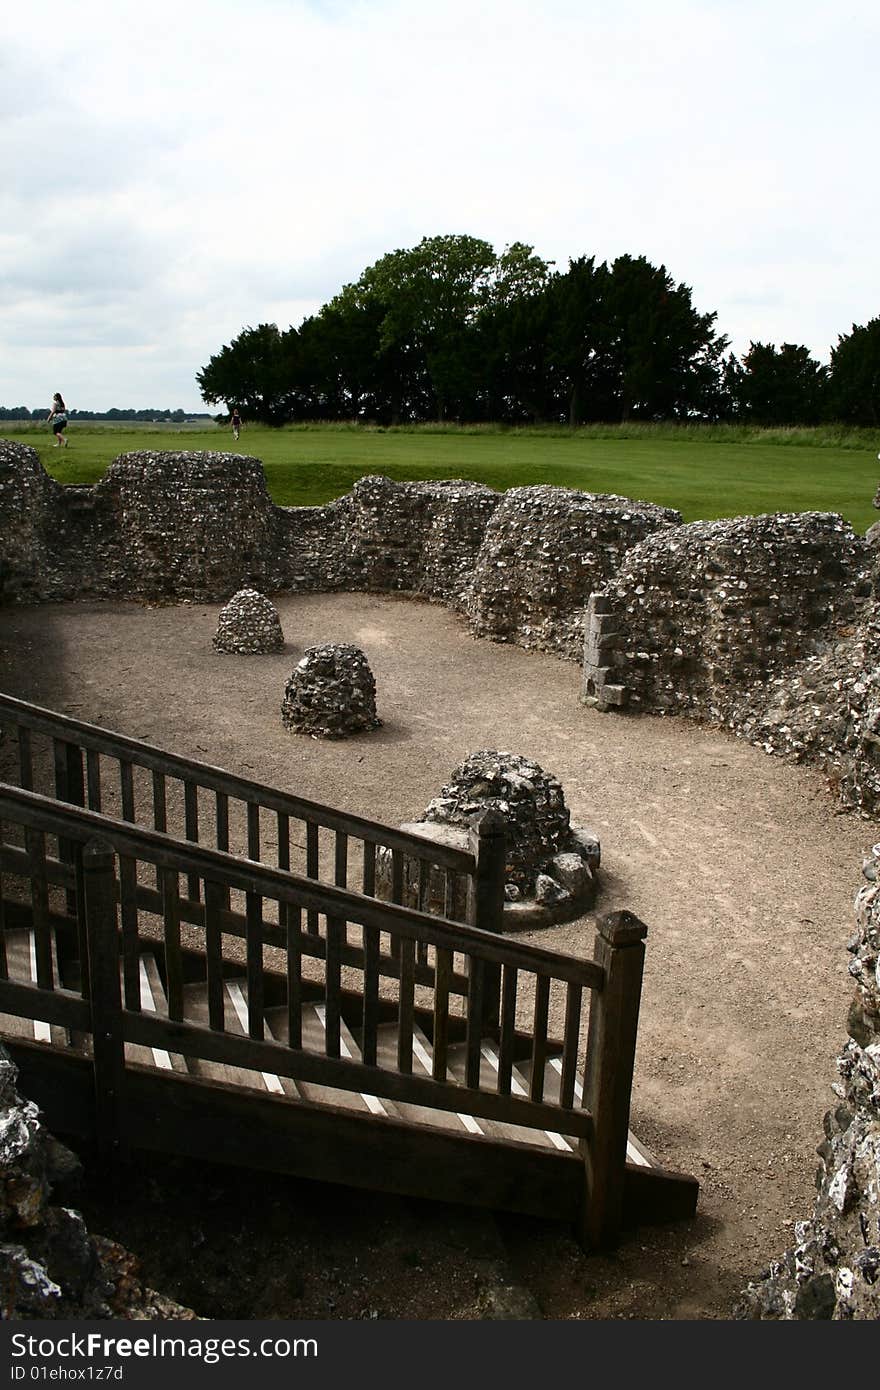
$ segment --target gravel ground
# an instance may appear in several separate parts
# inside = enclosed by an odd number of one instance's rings
[[[811,1210],[814,1159],[850,994],[845,947],[863,852],[879,836],[875,824],[837,813],[820,777],[687,720],[598,714],[579,705],[579,668],[551,657],[471,639],[462,621],[441,608],[409,600],[361,595],[321,595],[278,599],[286,644],[280,655],[220,655],[211,646],[220,605],[73,604],[0,611],[0,654],[6,691],[390,824],[415,819],[467,753],[491,747],[529,755],[561,781],[574,822],[597,830],[603,849],[602,911],[626,906],[650,926],[631,1124],[665,1166],[697,1174],[702,1186],[698,1217],[683,1226],[637,1230],[613,1256],[584,1256],[567,1231],[548,1223],[361,1194],[312,1184],[158,1161],[109,1192],[97,1184],[85,1191],[82,1204],[92,1228],[121,1240],[143,1258],[146,1281],[207,1316],[482,1318],[510,1280],[529,1292],[547,1318],[725,1318],[743,1285],[790,1243],[791,1224]],[[376,677],[382,729],[341,742],[321,741],[284,732],[279,712],[284,683],[305,648],[323,641],[352,642],[365,649]],[[591,950],[593,922],[589,918],[523,937],[585,955]]]

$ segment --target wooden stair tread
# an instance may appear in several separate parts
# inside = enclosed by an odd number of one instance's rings
[[[659,1167],[657,1160],[630,1130],[628,1133],[626,1161],[641,1167]],[[561,1083],[561,1061],[558,1057],[548,1058],[545,1070],[545,1098],[554,1102],[558,1100]],[[522,1074],[527,1086],[530,1081],[532,1067],[530,1060],[523,1064]],[[579,1104],[584,1093],[580,1082],[575,1080],[575,1098]],[[572,1138],[567,1138],[568,1146],[577,1149],[577,1141]]]
[[[4,932],[8,975],[10,980],[22,983],[37,983],[35,935],[32,929],[22,928]],[[60,1026],[15,1015],[0,1014],[0,1029],[10,1035],[58,1047],[70,1046],[70,1038],[66,1029]],[[55,986],[60,988],[56,938],[53,930],[51,937],[53,977]]]
[[[396,1112],[403,1118],[415,1124],[425,1124],[462,1133],[483,1133],[482,1124],[471,1116],[395,1101]],[[377,1030],[377,1065],[386,1069],[397,1070],[398,1030],[396,1023],[380,1024]],[[421,1030],[413,1026],[413,1075],[432,1076],[433,1056],[431,1044]]]
[[[143,1013],[153,1012],[167,1016],[167,1002],[157,962],[152,952],[143,952],[138,958],[140,1004]],[[166,1050],[125,1042],[125,1056],[129,1061],[167,1071],[186,1072],[188,1068],[184,1058],[178,1054],[171,1054]],[[122,975],[122,964],[119,969]]]
[[[279,1095],[298,1096],[296,1085],[287,1078],[199,1058],[187,1058],[188,1069],[191,1074],[230,1085]],[[240,981],[234,978],[224,980],[224,1019],[226,1032],[241,1036],[247,1034],[247,1008],[245,991]],[[207,987],[203,981],[184,986],[184,1013],[188,1022],[207,1028],[209,1024],[209,1011]]]
[[[386,1099],[305,1081],[297,1081],[297,1090],[304,1099],[316,1104],[331,1105],[382,1116],[396,1115],[396,1111],[392,1102]],[[303,1050],[322,1056],[326,1055],[324,1018],[321,1004],[304,1004],[301,1013],[302,1041]],[[266,1009],[265,1016],[267,1027],[275,1040],[286,1043],[289,1037],[288,1016],[286,1004]],[[345,1024],[340,1022],[340,1051],[342,1057],[361,1061],[361,1055],[357,1043]]]
[[[490,1137],[518,1143],[526,1143],[534,1146],[560,1148],[564,1146],[558,1142],[561,1137],[545,1131],[493,1120],[482,1119],[478,1122],[484,1133]],[[485,1090],[495,1090],[497,1086],[497,1047],[491,1039],[484,1039],[481,1045],[480,1075],[481,1085]],[[458,1079],[464,1081],[466,1074],[466,1043],[457,1043],[448,1048],[448,1071]],[[527,1088],[523,1084],[522,1078],[517,1079],[527,1096]],[[512,1079],[511,1092],[515,1094],[516,1090]]]

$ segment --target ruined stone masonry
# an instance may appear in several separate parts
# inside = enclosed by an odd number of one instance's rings
[[[278,612],[270,600],[254,589],[246,588],[238,591],[222,609],[218,619],[217,631],[213,639],[213,645],[217,651],[239,654],[266,654],[282,650],[284,645],[283,633]]]
[[[880,1319],[880,973],[880,885],[878,881],[880,847],[865,864],[866,883],[856,898],[856,930],[848,946],[852,956],[850,971],[856,987],[847,1025],[850,1037],[837,1061],[841,1080],[833,1086],[838,1102],[825,1116],[824,1137],[818,1149],[817,1196],[812,1216],[795,1224],[795,1244],[771,1265],[765,1276],[749,1285],[737,1313],[744,1318],[787,1320],[806,1319]]]
[[[73,1154],[44,1130],[37,1105],[22,1098],[17,1090],[17,1069],[4,1049],[0,1048],[0,1315],[4,1319],[194,1319],[195,1313],[142,1286],[135,1257],[114,1242],[89,1233],[81,1215],[70,1206],[52,1204],[53,1188],[75,1189],[80,1164]]]
[[[339,738],[380,727],[381,721],[377,716],[375,680],[364,651],[353,645],[327,643],[307,649],[286,683],[281,709],[284,727],[294,732],[327,738]]]

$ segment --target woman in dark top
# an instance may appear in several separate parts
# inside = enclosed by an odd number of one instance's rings
[[[53,399],[52,407],[47,418],[52,424],[52,429],[55,436],[55,447],[63,446],[67,447],[68,442],[64,433],[68,424],[67,409],[60,393],[55,392]]]

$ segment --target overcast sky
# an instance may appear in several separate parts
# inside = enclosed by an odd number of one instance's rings
[[[718,311],[718,326],[741,352],[751,340],[804,343],[825,361],[839,334],[880,314],[877,69],[880,9],[875,0],[326,0],[24,0],[6,7],[0,62],[0,405],[48,405],[55,389],[74,407],[161,406],[203,409],[194,376],[210,355],[250,323],[297,324],[385,252],[441,233],[468,233],[502,246],[521,239],[564,269],[570,256],[643,254],[692,287],[697,309]]]

